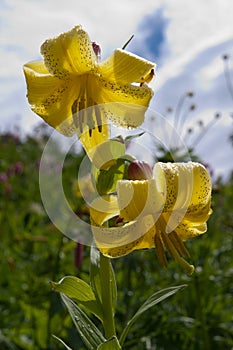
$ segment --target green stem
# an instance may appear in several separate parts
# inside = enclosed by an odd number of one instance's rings
[[[110,259],[100,254],[100,276],[101,292],[102,296],[103,314],[103,324],[105,333],[105,337],[108,339],[116,335],[114,318],[114,314],[112,298],[112,283],[113,283],[111,275],[111,264]]]
[[[206,350],[210,350],[210,344],[208,332],[208,328],[206,320],[206,317],[203,306],[203,299],[202,295],[200,288],[200,283],[199,278],[196,274],[194,281],[195,288],[196,292],[197,301],[196,306],[197,304],[197,314],[201,327],[198,327],[198,332],[199,330],[200,330],[202,337],[202,338],[204,345],[204,349]],[[198,338],[198,333],[197,331],[197,336]]]

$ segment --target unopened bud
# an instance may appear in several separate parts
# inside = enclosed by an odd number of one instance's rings
[[[77,242],[76,246],[74,250],[74,259],[75,267],[78,268],[82,265],[83,257],[83,248],[84,248],[83,244],[82,244],[78,242]]]
[[[99,60],[101,56],[101,49],[99,45],[95,42],[92,42],[92,46],[93,50],[96,55],[97,59]]]
[[[148,163],[144,161],[135,161],[130,163],[128,170],[128,176],[129,180],[145,180],[152,179],[153,175],[153,173],[152,169]]]

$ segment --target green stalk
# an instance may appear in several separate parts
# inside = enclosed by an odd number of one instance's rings
[[[208,332],[208,328],[206,319],[206,315],[203,306],[203,299],[202,294],[200,288],[200,282],[198,276],[196,275],[194,280],[194,284],[196,293],[197,301],[196,306],[197,304],[197,318],[201,325],[201,327],[198,327],[197,337],[199,332],[200,331],[204,345],[204,349],[206,350],[210,350],[210,344]]]
[[[111,278],[111,264],[110,259],[100,254],[100,276],[101,292],[102,296],[103,314],[103,323],[105,334],[106,339],[109,339],[116,335],[115,327],[114,314],[112,298],[112,286],[113,282]]]

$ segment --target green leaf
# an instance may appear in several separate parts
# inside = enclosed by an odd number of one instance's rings
[[[54,335],[52,335],[53,337],[61,343],[62,343],[63,346],[68,350],[72,350],[69,346],[68,347],[66,343],[65,345],[65,342],[61,339],[58,337]]]
[[[131,141],[132,140],[135,138],[137,138],[143,135],[144,135],[145,132],[144,131],[136,134],[135,134],[127,136],[124,141],[126,147],[127,145],[128,147],[128,145]]]
[[[96,299],[102,304],[102,296],[100,278],[100,253],[98,249],[94,246],[92,246],[90,256],[91,260],[90,271],[90,282],[92,289],[95,294]],[[115,309],[117,298],[117,289],[115,277],[115,274],[111,264],[111,271],[110,269],[111,279],[111,283],[112,303],[114,309]]]
[[[115,337],[114,337],[110,339],[105,342],[99,346],[97,350],[120,350],[121,348],[121,347],[119,343],[117,338]]]
[[[95,315],[101,320],[102,320],[102,310],[101,305],[96,298],[94,293],[90,285],[78,278],[73,276],[67,276],[63,278],[57,283],[53,282],[51,282],[52,287],[57,291],[64,294],[75,301],[83,306],[89,311],[93,313]]]
[[[100,195],[103,195],[115,191],[117,181],[123,178],[124,174],[124,163],[125,147],[121,140],[116,138],[117,139],[111,139],[99,145],[94,154],[92,164],[92,175],[93,181],[96,185],[97,190]]]
[[[93,246],[91,247],[90,258],[91,262],[90,267],[90,283],[93,291],[97,300],[102,304],[101,286],[100,281],[99,269],[100,267],[100,254],[98,250],[95,246]]]
[[[98,146],[93,156],[92,162],[93,166],[97,168],[97,169],[106,168],[111,161],[122,157],[125,153],[125,146],[121,139],[120,139],[114,138],[116,139],[111,139],[99,145]]]
[[[71,316],[76,328],[80,335],[80,336],[87,347],[89,349],[97,349],[99,345],[100,345],[106,341],[106,340],[102,334],[94,324],[84,312],[69,298],[64,294],[61,293],[61,297],[69,312]]]
[[[157,304],[174,294],[180,290],[186,287],[186,285],[180,285],[182,286],[178,286],[166,288],[155,293],[149,297],[146,301],[138,310],[132,318],[128,321],[127,325],[123,331],[121,336],[120,338],[120,342],[121,346],[122,346],[129,331],[132,326],[143,313]]]
[[[112,165],[110,166],[106,169],[101,169],[97,172],[96,181],[96,187],[99,194],[102,195],[116,191],[116,187],[117,181],[123,179],[124,175],[125,166],[124,162],[125,163],[123,159],[112,160]]]

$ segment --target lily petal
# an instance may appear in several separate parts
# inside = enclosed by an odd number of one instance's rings
[[[164,211],[170,211],[179,208],[179,209],[183,208],[187,209],[189,203],[191,198],[193,181],[192,178],[192,165],[188,163],[165,163],[159,162],[155,164],[153,171],[154,177],[156,180],[157,185],[160,191],[162,191],[166,197],[166,201]]]
[[[44,66],[44,62],[40,60],[41,61],[33,61],[29,62],[22,67],[27,68],[28,68],[36,72],[36,73],[45,74],[49,74],[49,72],[45,65]]]
[[[198,222],[195,226],[193,222],[191,226],[190,223],[191,222],[184,222],[183,220],[183,222],[179,224],[177,228],[175,230],[183,242],[189,238],[190,238],[198,236],[206,232],[207,230],[207,225],[205,222],[198,224]]]
[[[112,195],[108,195],[110,196],[105,196],[96,198],[92,203],[90,207],[90,216],[93,223],[93,225],[101,226],[102,225],[108,220],[113,217],[119,214],[119,209],[116,196]]]
[[[192,196],[190,203],[190,207],[195,206],[201,203],[205,203],[206,204],[210,201],[212,188],[210,175],[206,169],[203,165],[198,163],[194,163],[195,165],[193,169],[193,173],[194,177],[193,180],[194,184]]]
[[[109,126],[106,124],[102,124],[101,127],[101,133],[99,130],[97,125],[94,125],[94,127],[91,131],[91,137],[90,135],[90,131],[87,125],[84,128],[84,130],[80,136],[79,139],[86,151],[86,152],[91,160],[92,160],[97,149],[97,146],[109,139],[109,133],[110,135]]]
[[[154,168],[154,175],[157,180],[158,187],[166,187],[166,203],[163,211],[169,213],[166,222],[166,232],[168,233],[173,231],[181,222],[185,222],[191,226],[204,223],[208,219],[211,212],[210,206],[211,192],[211,181],[208,173],[204,166],[198,163],[192,162],[186,163],[157,163]]]
[[[51,74],[61,79],[66,79],[70,77],[70,75],[75,74],[81,75],[87,73],[95,68],[96,62],[96,56],[93,50],[91,41],[87,33],[80,26],[76,26],[71,30],[60,35],[52,39],[49,39],[44,42],[41,47],[41,53],[44,57],[44,61],[47,68]]]
[[[92,231],[94,235],[96,244],[99,250],[105,255],[109,257],[119,257],[127,254],[137,249],[146,249],[154,246],[154,241],[153,239],[154,231],[149,231],[151,227],[153,227],[154,220],[152,216],[146,216],[140,220],[130,223],[120,227],[115,227],[109,228],[92,226]],[[147,234],[148,231],[151,234]]]
[[[72,118],[72,103],[77,95],[79,86],[71,80],[61,80],[49,74],[42,74],[43,70],[46,71],[42,64],[34,63],[33,62],[24,66],[24,72],[27,84],[28,92],[28,99],[33,111],[39,115],[49,124],[66,135],[70,135],[74,133],[75,129]]]
[[[210,176],[208,172],[204,166],[198,163],[190,162],[186,166],[192,166],[193,177],[192,180],[191,197],[187,205],[187,209],[183,219],[182,220],[187,223],[191,226],[195,226],[198,224],[202,224],[206,222],[212,212],[211,207],[210,209],[211,203],[211,192],[212,188]]]
[[[129,128],[135,128],[141,125],[144,120],[145,113],[151,99],[153,95],[153,91],[146,85],[140,86],[142,87],[131,85],[125,85],[118,82],[113,82],[105,80],[101,77],[97,77],[96,82],[98,86],[97,92],[98,91],[102,92],[98,95],[96,102],[99,104],[109,104],[106,110],[107,115],[108,119],[112,121],[115,125],[124,127]],[[112,108],[108,108],[110,104]]]
[[[153,214],[155,221],[159,216],[164,208],[165,199],[162,193],[158,192],[155,180],[154,179],[150,180],[146,180],[136,181],[126,180],[118,181],[117,188],[119,208],[120,208],[120,216],[126,221],[132,221],[149,214]]]
[[[146,60],[138,56],[121,49],[116,49],[106,60],[99,64],[99,73],[102,75],[104,79],[113,81],[117,81],[128,84],[135,82],[141,83],[145,82],[149,82],[153,77],[153,73],[156,66],[155,63]]]

